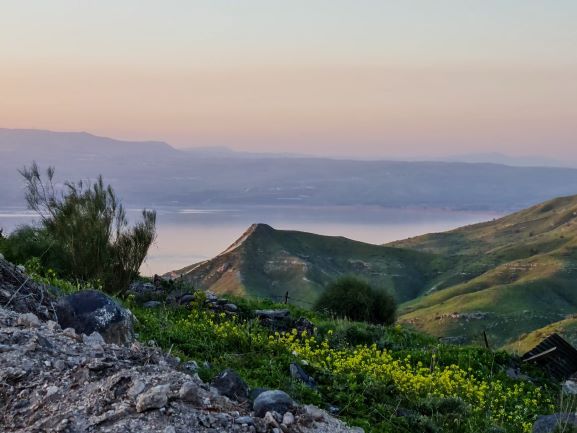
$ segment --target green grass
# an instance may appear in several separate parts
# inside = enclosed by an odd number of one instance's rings
[[[299,362],[299,357],[294,355],[289,343],[276,343],[277,336],[272,335],[253,319],[255,309],[284,308],[284,305],[253,299],[237,299],[241,312],[240,318],[235,319],[207,314],[200,305],[194,305],[189,309],[144,309],[131,305],[139,323],[137,331],[142,342],[153,340],[162,347],[183,360],[196,360],[201,366],[206,361],[210,365],[199,372],[203,380],[209,380],[225,368],[234,368],[252,388],[258,387],[283,389],[300,402],[316,404],[322,407],[331,405],[339,408],[339,415],[353,424],[361,426],[371,433],[392,432],[464,432],[490,431],[491,427],[500,427],[509,432],[523,431],[520,425],[532,423],[534,415],[527,414],[525,421],[498,422],[488,420],[488,414],[475,412],[466,399],[421,394],[417,395],[403,393],[385,377],[368,375],[362,368],[356,369],[352,375],[335,372],[311,359],[311,364],[303,367],[317,380],[318,388],[313,391],[290,377],[289,366],[291,362]],[[356,347],[369,347],[373,344],[391,354],[392,358],[404,364],[430,366],[439,370],[457,368],[466,373],[471,379],[503,384],[503,393],[517,385],[504,374],[505,369],[518,362],[505,352],[491,352],[478,347],[464,347],[439,344],[436,339],[401,326],[386,327],[335,319],[290,306],[293,317],[306,316],[316,324],[316,340],[326,340],[330,351],[340,351],[351,356]],[[542,377],[535,382],[545,386],[543,401],[553,400],[556,390]],[[544,404],[539,411],[546,412],[554,409]],[[535,386],[526,383],[528,393]],[[510,397],[512,401],[522,397]]]
[[[400,308],[400,321],[411,323],[419,329],[437,336],[458,336],[474,341],[486,330],[496,347],[511,347],[520,336],[562,319],[566,315],[577,311],[577,294],[574,283],[577,272],[577,196],[556,199],[494,221],[461,228],[445,233],[427,235],[394,243],[390,245],[439,255],[453,260],[453,266],[430,284],[434,289],[427,294],[404,303]],[[446,318],[453,313],[480,312],[489,313],[486,320],[461,320]]]

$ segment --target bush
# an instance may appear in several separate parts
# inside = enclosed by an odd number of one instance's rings
[[[54,268],[64,277],[82,281],[99,281],[107,292],[120,293],[126,290],[133,279],[138,276],[138,271],[155,237],[156,212],[146,210],[142,211],[142,221],[129,228],[124,208],[118,199],[111,186],[105,186],[101,175],[94,184],[65,182],[63,191],[57,192],[53,184],[54,168],[50,167],[47,171],[47,180],[41,178],[37,164],[33,163],[30,168],[25,168],[20,172],[26,181],[26,198],[29,208],[37,213],[42,221],[39,229],[27,228],[21,230],[22,241],[14,244],[42,249],[45,245],[28,242],[32,238],[47,239],[50,251],[49,257],[56,257],[58,263]],[[51,265],[43,260],[42,265]]]
[[[31,258],[37,258],[41,264],[43,268],[61,269],[64,265],[62,259],[63,255],[62,252],[55,251],[58,247],[45,230],[41,228],[29,226],[21,226],[14,231],[7,237],[0,240],[0,250],[8,261],[18,264],[24,264]]]
[[[323,311],[331,313],[339,317],[347,318],[353,320],[381,324],[390,324],[394,323],[396,314],[396,303],[393,297],[384,291],[374,289],[367,282],[357,278],[349,276],[341,278],[328,285],[324,292],[315,304],[314,309],[321,312]]]

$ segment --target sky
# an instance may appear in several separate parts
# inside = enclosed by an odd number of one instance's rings
[[[0,0],[0,127],[80,131],[124,139],[164,140],[177,147],[227,146],[237,150],[373,157],[413,157],[495,152],[517,155],[537,155],[577,160],[577,3],[573,0],[348,0],[121,0]]]

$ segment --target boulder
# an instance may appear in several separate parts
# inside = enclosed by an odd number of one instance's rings
[[[195,295],[191,294],[186,294],[179,298],[178,303],[178,304],[183,305],[187,305],[196,300]]]
[[[244,401],[248,399],[248,393],[249,389],[247,384],[243,380],[236,372],[230,369],[226,369],[213,379],[211,385],[218,390],[219,393],[234,400],[240,401]]]
[[[184,401],[192,403],[197,405],[201,405],[205,402],[208,397],[208,393],[197,383],[194,381],[186,381],[181,387],[179,391],[179,397]]]
[[[58,322],[63,329],[72,328],[79,334],[91,335],[95,332],[99,333],[107,343],[113,343],[121,345],[134,342],[133,319],[132,313],[121,306],[111,298],[101,292],[93,290],[80,292],[61,298],[55,306]]]
[[[290,373],[293,378],[301,382],[302,382],[310,388],[315,389],[316,387],[316,383],[314,379],[310,376],[297,364],[293,362],[290,365]]]
[[[264,417],[267,412],[276,412],[282,415],[291,410],[295,405],[295,403],[289,395],[283,391],[279,390],[272,390],[270,391],[266,391],[260,394],[255,400],[253,404],[253,409],[256,417]]]
[[[145,302],[142,306],[145,308],[150,309],[157,308],[161,306],[162,306],[162,302],[158,301],[147,301],[149,302]]]
[[[146,392],[138,396],[136,404],[136,409],[138,413],[143,412],[147,410],[163,408],[167,404],[168,400],[168,394],[170,391],[170,386],[166,384],[164,385],[159,385],[152,388]]]
[[[226,311],[234,313],[238,312],[239,309],[237,305],[231,303],[227,303],[223,305],[223,309]]]
[[[572,431],[572,429],[577,427],[577,414],[571,413],[558,413],[553,415],[541,416],[534,422],[532,433],[552,433],[558,431],[557,429],[560,428],[559,432],[564,430]]]
[[[154,284],[146,282],[139,281],[131,284],[129,289],[128,292],[130,294],[140,295],[145,294],[149,294],[157,291],[157,287]]]

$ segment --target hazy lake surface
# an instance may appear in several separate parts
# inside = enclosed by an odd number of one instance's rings
[[[465,225],[492,219],[501,216],[497,213],[479,212],[463,212],[428,209],[389,209],[377,207],[260,207],[252,207],[243,208],[186,209],[176,208],[157,208],[158,216],[157,226],[158,236],[142,269],[142,273],[146,275],[160,274],[187,266],[212,257],[223,251],[239,237],[252,223],[266,223],[277,229],[304,231],[327,235],[342,236],[352,239],[376,244],[380,244],[426,233],[443,231]],[[33,221],[33,214],[21,209],[0,209],[0,227],[9,232],[19,225]],[[132,218],[138,215],[136,210],[131,210],[128,215]]]

